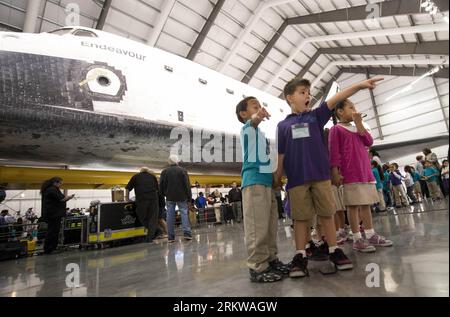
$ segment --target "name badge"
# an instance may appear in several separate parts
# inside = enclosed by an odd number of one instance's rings
[[[296,124],[291,127],[292,129],[292,138],[295,139],[307,138],[310,137],[309,126],[309,124],[307,123],[299,123],[301,124]]]

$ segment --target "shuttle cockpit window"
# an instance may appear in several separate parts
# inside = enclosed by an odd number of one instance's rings
[[[86,37],[97,37],[97,35],[93,32],[86,30],[78,29],[73,32],[73,35],[77,36]]]
[[[59,29],[49,32],[50,34],[59,35],[63,35],[70,34],[72,32],[73,28],[61,28],[63,29]]]

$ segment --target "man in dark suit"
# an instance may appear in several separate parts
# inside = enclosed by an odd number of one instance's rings
[[[134,190],[135,192],[136,213],[141,223],[147,230],[147,235],[146,242],[152,243],[157,231],[159,210],[158,182],[156,176],[146,167],[142,167],[140,172],[132,177],[126,187],[127,192],[126,196],[129,201],[129,192]]]
[[[235,220],[239,223],[242,221],[242,193],[240,188],[238,187],[236,182],[232,182],[232,189],[228,192],[229,201],[232,207]]]

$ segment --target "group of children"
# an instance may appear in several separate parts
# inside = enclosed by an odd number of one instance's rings
[[[372,171],[376,179],[376,184],[380,199],[378,207],[378,211],[382,212],[387,210],[389,207],[393,208],[394,202],[396,208],[399,208],[422,202],[423,197],[421,181],[425,182],[428,190],[433,201],[444,198],[439,187],[439,170],[429,161],[424,161],[424,167],[420,173],[413,166],[404,166],[404,176],[400,171],[397,163],[385,164],[381,167],[376,161],[372,161]],[[445,169],[449,162],[443,161],[443,179],[448,173]]]
[[[370,206],[380,200],[367,151],[374,141],[363,124],[362,116],[348,98],[363,89],[373,89],[382,78],[369,79],[341,91],[314,110],[310,109],[310,84],[308,80],[296,78],[287,83],[284,89],[284,96],[292,111],[285,119],[278,124],[277,137],[277,165],[270,169],[272,162],[269,158],[270,146],[264,134],[259,128],[259,124],[271,116],[266,109],[262,107],[256,98],[248,97],[241,101],[236,108],[237,119],[244,125],[241,131],[241,142],[243,149],[242,190],[244,218],[245,241],[248,254],[247,264],[249,268],[251,282],[272,282],[281,280],[284,276],[297,277],[308,276],[308,259],[312,259],[320,254],[331,261],[337,270],[353,269],[353,264],[338,245],[337,233],[343,233],[344,214],[342,210],[347,209],[353,237],[353,249],[364,252],[373,252],[377,246],[392,246],[392,242],[377,234],[373,228]],[[294,221],[294,236],[296,251],[290,264],[284,264],[277,258],[277,204],[273,188],[281,188],[281,179],[285,174],[288,181],[286,188],[288,194],[291,217]],[[336,125],[330,130],[328,142],[324,142],[324,127],[333,115],[337,118]],[[314,222],[320,230],[320,236],[324,238],[318,245],[311,240],[311,226]],[[365,228],[361,231],[360,222]]]

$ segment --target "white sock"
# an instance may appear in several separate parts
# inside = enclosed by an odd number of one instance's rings
[[[366,238],[369,239],[375,234],[375,233],[374,229],[366,229],[365,232]]]
[[[329,252],[330,254],[336,252],[334,251],[340,247],[337,246],[333,246],[329,247]]]
[[[306,257],[306,251],[304,250],[298,250],[297,249],[296,254],[302,254],[305,259]]]
[[[362,239],[362,237],[361,232],[357,231],[359,232],[354,233],[356,232],[353,232],[353,240],[356,241],[360,239]]]

